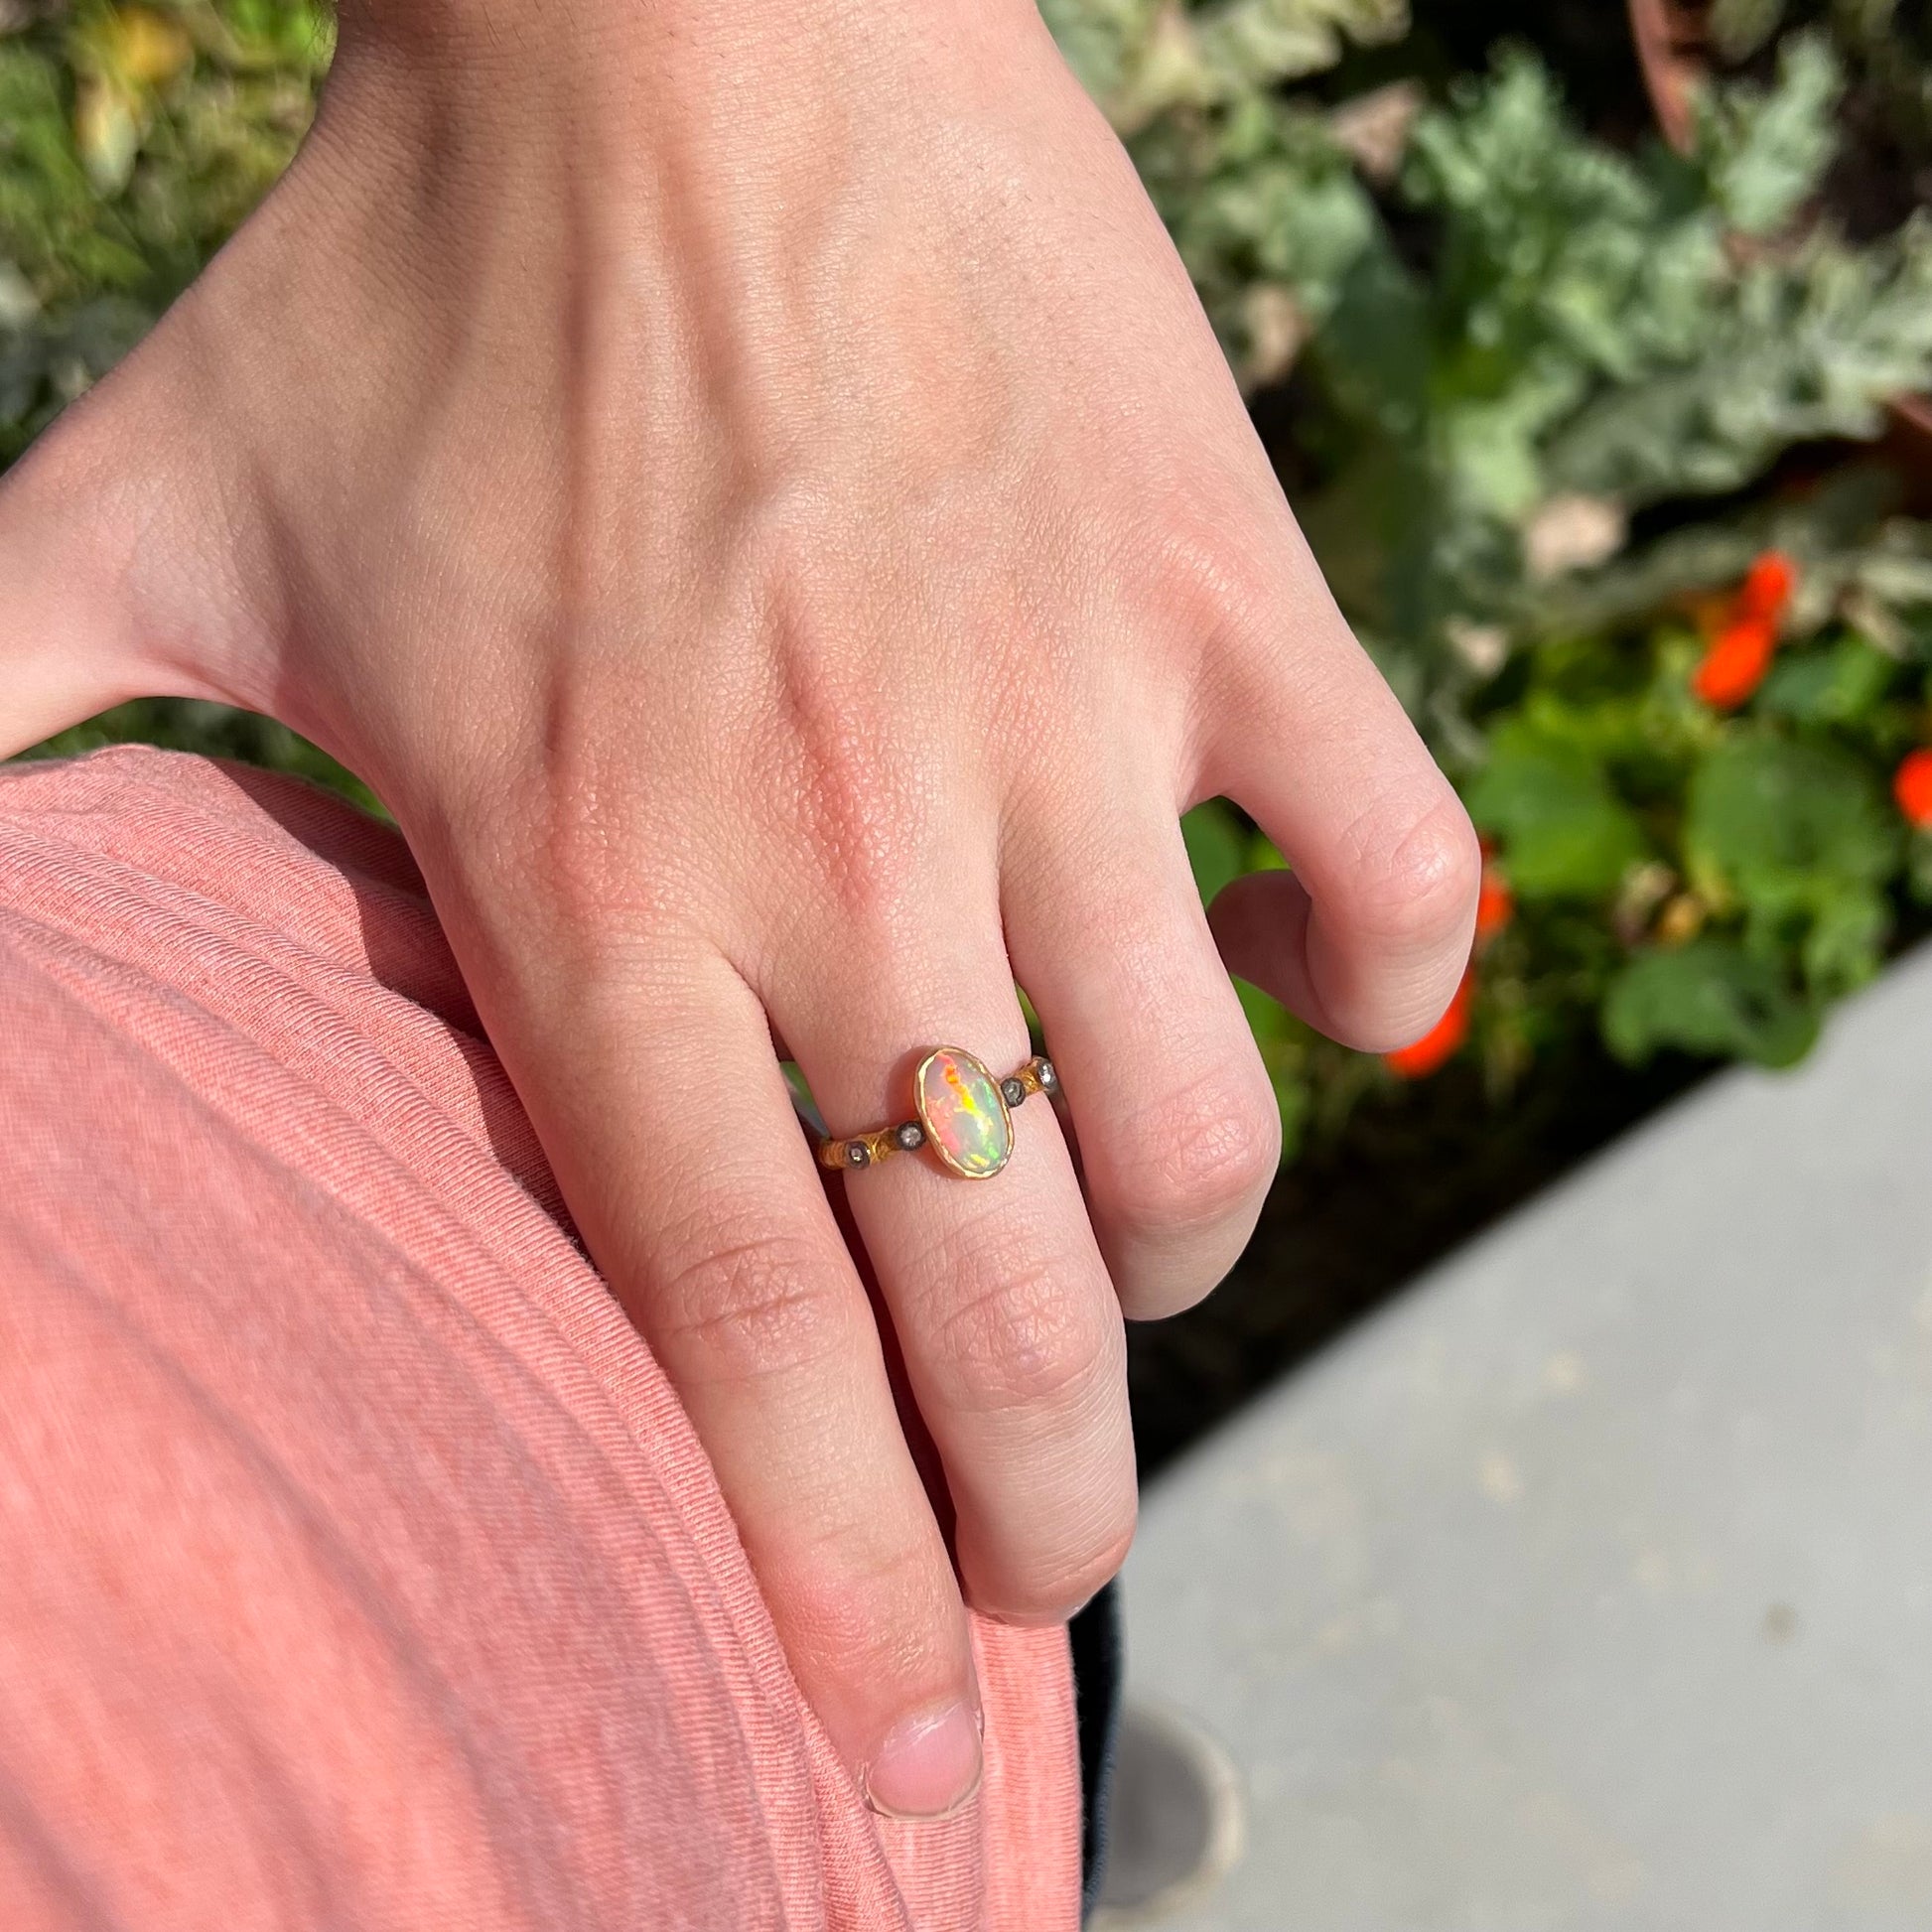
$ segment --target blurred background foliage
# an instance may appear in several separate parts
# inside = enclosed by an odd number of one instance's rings
[[[316,0],[200,0],[116,8],[101,1],[0,0],[0,458],[12,459],[51,417],[116,359],[193,277],[281,173],[310,123],[315,92],[333,50],[332,18]]]
[[[1416,1049],[1381,1060],[1337,1049],[1244,988],[1294,1151],[1334,1132],[1361,1100],[1459,1060],[1500,1107],[1538,1067],[1575,1064],[1578,1050],[1789,1062],[1806,1050],[1829,1004],[1870,976],[1932,898],[1932,526],[1912,513],[1932,502],[1932,39],[1922,10],[1884,0],[1713,0],[1692,10],[1710,73],[1675,149],[1626,113],[1580,123],[1550,49],[1473,28],[1482,6],[1394,0],[1042,0],[1049,26],[1126,142],[1185,260],[1337,598],[1459,785],[1492,853],[1476,960],[1449,1020]],[[304,134],[333,45],[321,0],[0,0],[0,461],[9,459],[132,344],[273,181]],[[69,752],[128,737],[294,768],[374,803],[352,778],[280,726],[212,706],[156,700],[125,707],[43,748]],[[1210,801],[1183,826],[1203,892],[1280,858],[1238,811]]]

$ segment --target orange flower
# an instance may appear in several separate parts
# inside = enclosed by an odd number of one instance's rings
[[[1383,1055],[1385,1065],[1401,1079],[1419,1079],[1437,1072],[1460,1047],[1468,1036],[1475,985],[1473,965],[1465,973],[1446,1013],[1430,1032],[1417,1041]]]
[[[1766,675],[1798,577],[1797,564],[1784,552],[1768,549],[1754,560],[1735,596],[1705,614],[1704,624],[1709,641],[1705,655],[1694,674],[1691,687],[1699,698],[1718,709],[1734,709],[1751,697]]]
[[[1692,689],[1699,698],[1716,709],[1732,710],[1746,701],[1757,689],[1767,673],[1776,643],[1776,623],[1762,617],[1742,616],[1731,619],[1714,637],[1691,679]]]
[[[1758,618],[1775,629],[1784,617],[1797,583],[1797,566],[1787,554],[1776,550],[1766,550],[1752,562],[1737,596],[1735,614],[1738,618]]]
[[[1515,902],[1511,888],[1499,874],[1485,864],[1482,872],[1476,913],[1475,934],[1478,945],[1494,938],[1507,928],[1514,916]]]
[[[1900,811],[1909,823],[1918,828],[1932,827],[1932,749],[1919,749],[1908,754],[1899,764],[1893,778],[1893,794]]]

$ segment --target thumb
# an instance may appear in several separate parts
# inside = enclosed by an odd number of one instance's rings
[[[259,705],[246,665],[259,658],[264,615],[242,596],[240,492],[229,485],[233,459],[209,425],[220,421],[190,296],[130,355],[63,413],[0,481],[0,758],[14,755],[119,702],[143,696],[186,696]]]

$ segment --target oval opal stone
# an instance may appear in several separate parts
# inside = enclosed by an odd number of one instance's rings
[[[939,1048],[921,1062],[916,1079],[916,1106],[929,1142],[949,1170],[968,1177],[985,1177],[1000,1172],[1012,1152],[1011,1124],[992,1074],[976,1057],[957,1049]]]

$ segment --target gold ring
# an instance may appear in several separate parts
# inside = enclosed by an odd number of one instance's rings
[[[869,1168],[895,1156],[928,1147],[948,1173],[968,1179],[989,1178],[1005,1167],[1014,1149],[1011,1110],[1035,1093],[1059,1094],[1058,1074],[1045,1056],[1035,1056],[1003,1080],[996,1080],[982,1061],[962,1049],[941,1045],[924,1054],[913,1076],[913,1099],[918,1118],[847,1138],[820,1138],[817,1159],[827,1168],[850,1172]]]

